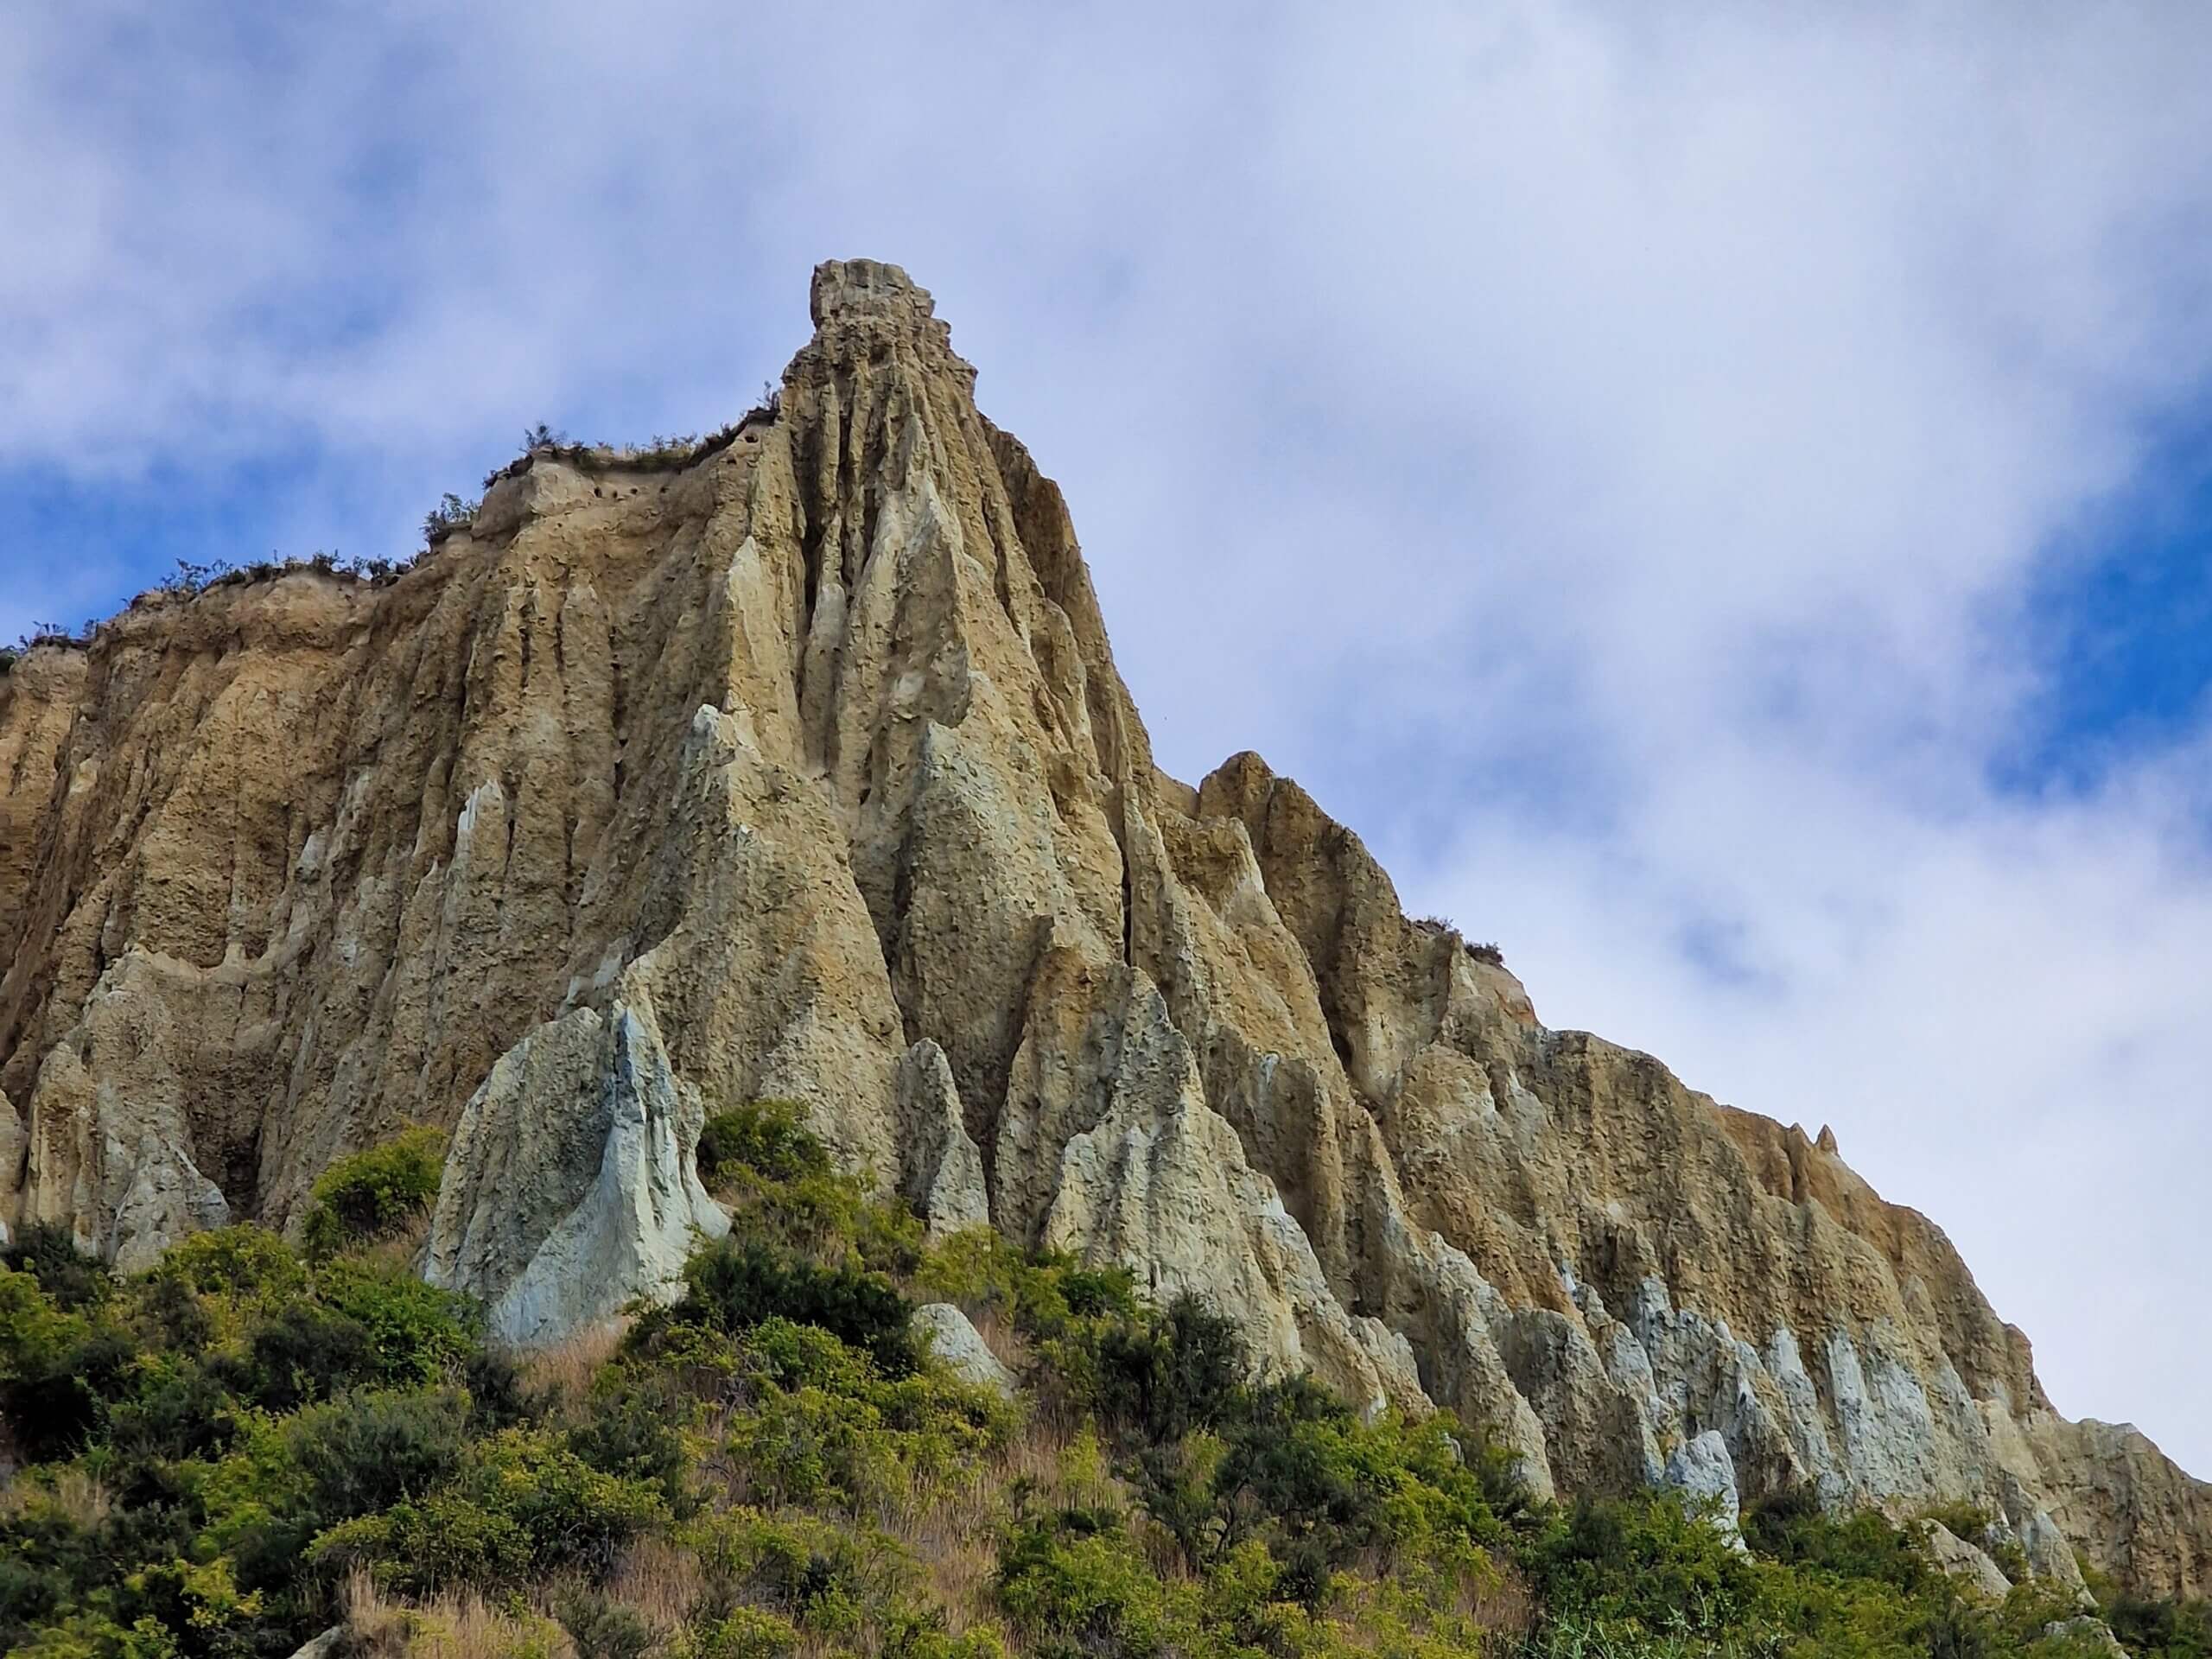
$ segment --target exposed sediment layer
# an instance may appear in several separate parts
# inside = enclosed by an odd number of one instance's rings
[[[702,1114],[753,1096],[798,1098],[842,1162],[914,1200],[939,1232],[976,1224],[1130,1266],[1156,1292],[1195,1288],[1236,1317],[1271,1364],[1309,1367],[1371,1406],[1447,1404],[1509,1441],[1538,1487],[1587,1490],[1670,1480],[1747,1497],[1805,1483],[1839,1501],[1981,1503],[2049,1573],[2083,1559],[2147,1592],[2212,1592],[2212,1496],[2134,1433],[2053,1414],[2020,1334],[1997,1319],[1939,1229],[1877,1198],[1823,1139],[1714,1104],[1646,1056],[1540,1025],[1518,981],[1402,911],[1359,839],[1249,753],[1191,788],[1162,776],[1117,671],[1065,504],[1020,444],[987,423],[928,297],[892,267],[853,261],[817,271],[814,336],[786,372],[778,415],[679,469],[586,468],[547,454],[494,486],[473,524],[396,582],[370,587],[308,571],[134,607],[82,650],[35,649],[0,683],[0,1216],[67,1223],[87,1246],[135,1266],[188,1230],[251,1217],[284,1225],[330,1160],[418,1121],[457,1129],[425,1270],[482,1294],[519,1338],[591,1320],[667,1274],[694,1229],[720,1220],[690,1166]]]

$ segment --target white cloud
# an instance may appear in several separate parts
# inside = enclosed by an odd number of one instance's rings
[[[935,289],[998,417],[1067,485],[1125,664],[1169,762],[1189,772],[1254,744],[1388,851],[1409,899],[1503,941],[1548,1014],[1646,1046],[1725,1099],[1837,1130],[1859,1167],[1951,1230],[2004,1313],[2028,1325],[2063,1408],[2140,1421],[2188,1463],[2212,1471],[2200,1266],[2212,1241],[2193,1188],[2212,1148],[2200,1034],[2212,1021],[2212,876],[2203,860],[2206,749],[2126,760],[2095,793],[2035,804],[1989,788],[2038,682],[2018,613],[2055,537],[2145,463],[2145,430],[2212,379],[2212,13],[2187,4],[1700,8],[1690,20],[1629,4],[849,9],[601,8],[566,1],[470,10],[407,3],[226,30],[181,7],[30,5],[0,22],[0,457],[93,479],[302,448],[322,459],[270,512],[271,535],[376,552],[539,416],[637,432],[727,419],[803,334],[804,267],[831,253],[899,258]],[[6,550],[10,603],[54,589]]]

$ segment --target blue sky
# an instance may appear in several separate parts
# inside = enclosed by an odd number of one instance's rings
[[[761,7],[349,3],[316,10],[29,0],[0,17],[0,634],[108,611],[178,560],[405,551],[442,491],[470,490],[534,420],[609,439],[709,429],[741,411],[804,337],[806,270],[833,254],[898,259],[936,291],[985,404],[1066,486],[1122,659],[1167,765],[1193,777],[1246,746],[1300,778],[1385,855],[1408,902],[1501,943],[1547,1018],[1648,1048],[1723,1100],[1835,1130],[1857,1168],[1949,1230],[2069,1413],[2137,1421],[2199,1472],[2212,1472],[2202,1173],[2212,1158],[2212,13],[2193,3],[1648,7],[1580,0],[1366,7],[944,6]]]
[[[2113,766],[2180,741],[2205,725],[2212,677],[2212,403],[2190,410],[2175,430],[2149,442],[2126,483],[2052,538],[2044,575],[2031,582],[2023,648],[2043,671],[2039,692],[2024,709],[2018,747],[1999,758],[1997,776],[2005,786],[2026,790],[2094,787]]]

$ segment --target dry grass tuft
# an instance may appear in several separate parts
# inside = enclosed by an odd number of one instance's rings
[[[647,1538],[628,1548],[603,1588],[608,1599],[634,1611],[658,1631],[671,1632],[683,1624],[707,1594],[708,1584],[696,1553],[663,1539]]]
[[[0,1491],[0,1516],[20,1516],[35,1497],[46,1497],[73,1526],[88,1531],[96,1528],[111,1514],[112,1496],[98,1479],[75,1467],[64,1466],[54,1472],[49,1483],[35,1484],[19,1478],[12,1479]]]
[[[1077,1425],[1048,1411],[1038,1411],[990,1462],[978,1466],[966,1481],[930,1493],[923,1503],[887,1506],[874,1518],[921,1567],[954,1635],[986,1624],[1001,1631],[995,1598],[998,1537],[1013,1518],[1018,1497],[1044,1510],[1107,1503],[1124,1508],[1129,1496]]]
[[[577,1659],[574,1644],[555,1620],[518,1605],[512,1608],[495,1606],[474,1593],[445,1593],[418,1605],[388,1599],[365,1571],[355,1571],[345,1587],[346,1621],[355,1651],[369,1659]]]
[[[894,1518],[885,1529],[906,1548],[924,1573],[938,1605],[945,1609],[949,1630],[957,1637],[976,1624],[991,1621],[997,1556],[995,1524],[982,1520],[976,1507],[963,1503]]]
[[[978,1307],[963,1309],[984,1344],[999,1360],[1019,1376],[1027,1370],[1032,1357],[1029,1342],[992,1306],[987,1304]]]
[[[366,1259],[391,1269],[412,1273],[420,1269],[434,1217],[432,1207],[425,1205],[400,1223],[392,1232],[357,1251]]]
[[[518,1354],[525,1387],[553,1400],[556,1416],[569,1421],[588,1399],[594,1378],[617,1351],[627,1326],[627,1320],[618,1320],[579,1332],[557,1344]]]
[[[1500,1563],[1492,1573],[1475,1575],[1462,1581],[1454,1611],[1483,1629],[1519,1640],[1533,1633],[1541,1610],[1535,1594],[1522,1574],[1510,1565]]]

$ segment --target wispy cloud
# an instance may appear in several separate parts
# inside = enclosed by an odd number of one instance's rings
[[[175,555],[164,497],[194,478],[198,545],[397,547],[436,493],[475,475],[535,418],[610,435],[708,426],[738,411],[804,333],[804,268],[840,252],[899,258],[937,290],[992,411],[1067,484],[1126,666],[1168,760],[1187,772],[1255,744],[1387,851],[1409,899],[1503,941],[1547,1014],[1646,1046],[1725,1099],[1837,1131],[1858,1166],[1950,1228],[2003,1313],[2029,1327],[2063,1408],[2140,1421],[2188,1463],[2212,1471],[2200,1267],[2212,1242],[2193,1187],[2212,1156],[2212,1097],[2197,1052],[2212,1015],[2211,735],[2190,707],[2048,791],[1999,783],[2054,696],[2048,615],[2086,569],[2139,552],[2121,502],[2182,461],[2159,442],[2212,388],[2212,12],[2180,4],[1652,8],[1597,3],[1187,8],[640,8],[395,5],[290,11],[34,3],[0,19],[0,459],[65,507],[8,520],[0,609],[28,615],[63,598],[47,542],[97,508],[143,563]]]

